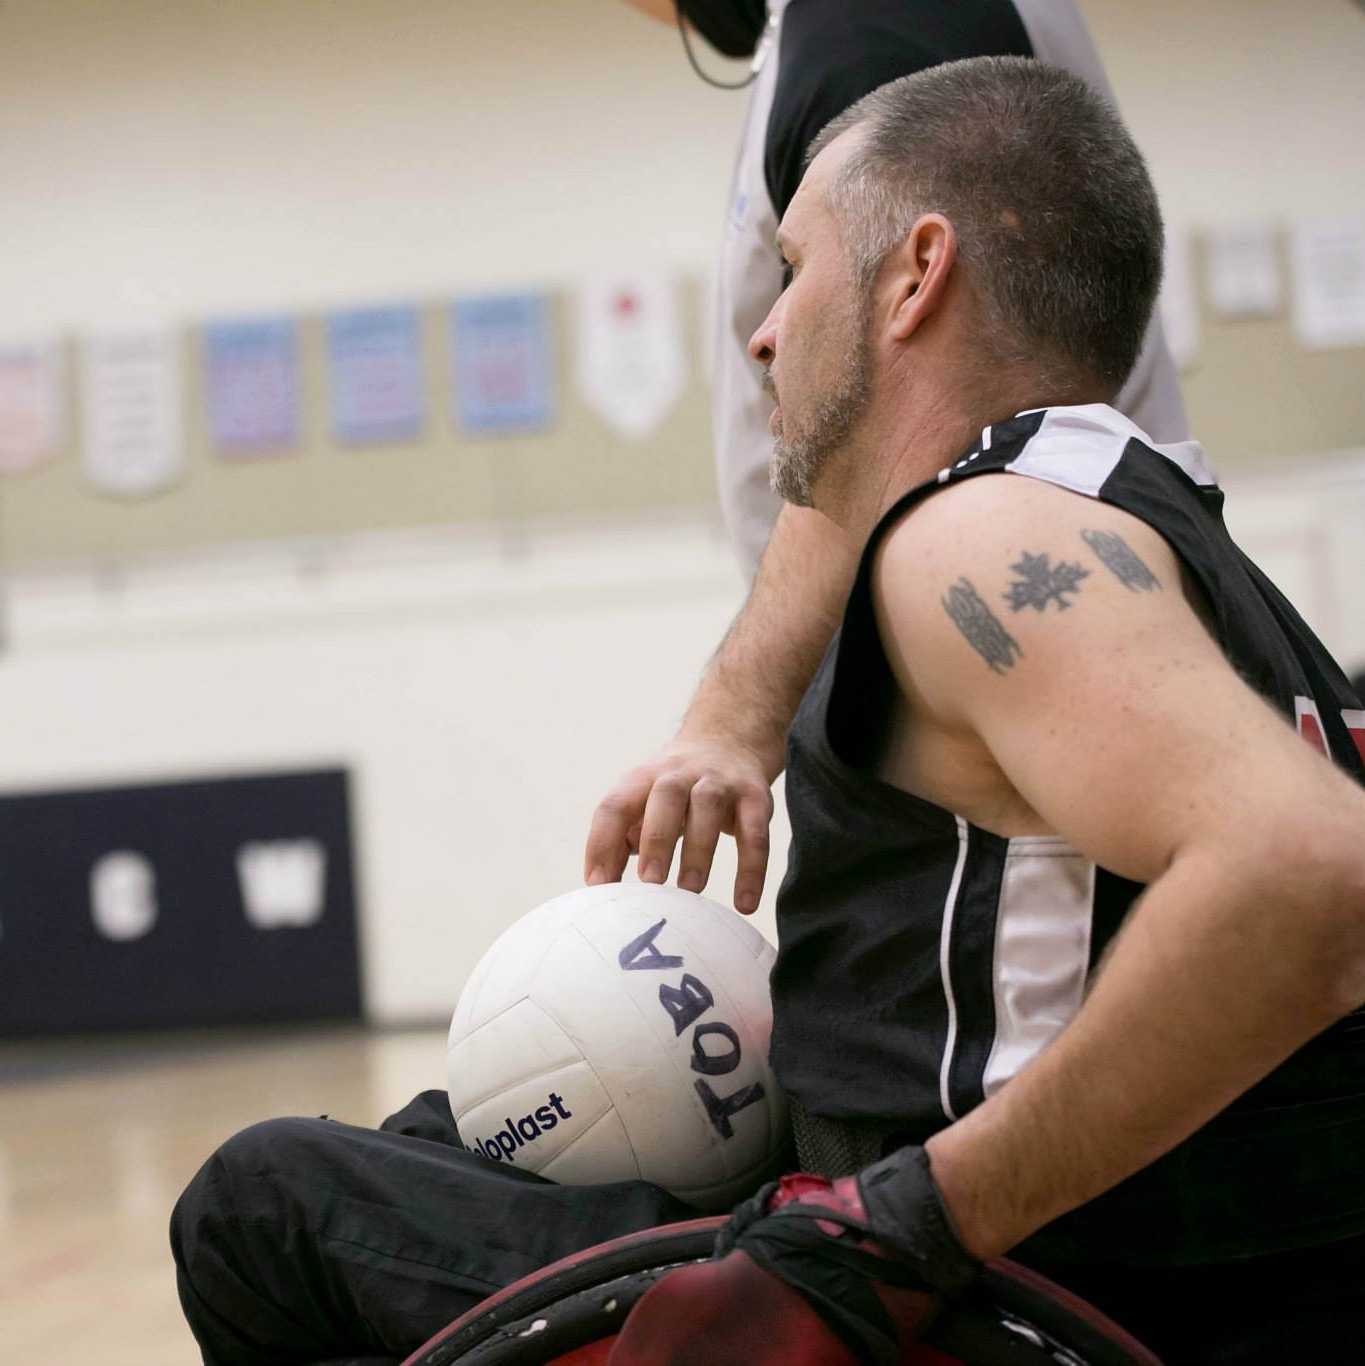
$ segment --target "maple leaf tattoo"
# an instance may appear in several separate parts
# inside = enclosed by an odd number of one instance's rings
[[[1066,610],[1071,604],[1065,595],[1078,593],[1080,581],[1089,576],[1089,572],[1077,563],[1061,560],[1053,567],[1047,554],[1034,555],[1023,551],[1021,558],[1009,568],[1020,577],[1013,582],[1004,596],[1012,611],[1017,613],[1031,606],[1041,614],[1050,602],[1056,601],[1060,610]]]
[[[1024,652],[1017,642],[1011,637],[967,578],[961,576],[941,600],[943,607],[970,645],[996,674],[1004,674]]]
[[[1101,561],[1129,591],[1143,591],[1160,590],[1161,586],[1159,580],[1146,564],[1117,533],[1094,530],[1082,530],[1081,537]]]

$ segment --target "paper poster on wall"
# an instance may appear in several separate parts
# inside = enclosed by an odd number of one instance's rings
[[[421,348],[421,323],[418,309],[412,305],[350,310],[331,314],[326,323],[332,426],[336,439],[345,445],[408,441],[418,438],[425,423],[425,395]]]
[[[184,463],[182,420],[182,380],[178,339],[173,333],[160,331],[115,334],[89,338],[84,344],[81,383],[82,431],[81,460],[86,477],[102,492],[122,496],[145,495],[167,487],[179,477]]]
[[[465,299],[454,304],[450,313],[456,406],[462,428],[477,432],[504,432],[542,428],[551,421],[553,402],[553,354],[547,297],[540,295],[510,295]]]
[[[1189,369],[1197,356],[1199,344],[1199,319],[1192,254],[1192,245],[1188,232],[1182,229],[1168,229],[1165,244],[1164,273],[1158,304],[1167,344],[1177,369],[1183,371]]]
[[[48,460],[63,443],[65,395],[62,349],[56,341],[40,340],[23,343],[0,343],[0,472],[12,474],[30,470]]]
[[[1280,311],[1282,290],[1275,229],[1270,223],[1247,223],[1221,226],[1210,231],[1205,241],[1207,286],[1211,307],[1216,316],[1229,320],[1274,316]]]
[[[1297,224],[1291,233],[1290,252],[1294,296],[1293,315],[1296,335],[1303,346],[1317,348],[1365,346],[1365,219]]]
[[[631,439],[642,440],[656,431],[685,390],[688,374],[677,291],[673,282],[663,275],[641,275],[589,282],[579,292],[577,300],[577,384],[584,401],[613,428]]]
[[[205,326],[202,336],[210,440],[218,453],[226,455],[253,455],[287,450],[298,443],[300,427],[300,391],[297,337],[294,322],[284,319],[222,322]]]

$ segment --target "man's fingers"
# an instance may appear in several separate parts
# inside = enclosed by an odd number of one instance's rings
[[[737,853],[737,869],[734,894],[734,908],[745,914],[751,914],[757,909],[763,889],[769,857],[770,829],[773,807],[771,791],[762,785],[754,784],[741,790],[737,799],[734,829]]]
[[[640,881],[660,885],[668,880],[677,846],[682,842],[677,885],[700,894],[707,886],[721,834],[735,835],[739,865],[735,887],[735,907],[748,914],[758,907],[767,870],[772,794],[760,768],[747,753],[693,746],[676,753],[666,753],[628,773],[597,807],[592,820],[585,853],[584,876],[589,886],[621,880],[630,857],[637,854]]]
[[[650,789],[648,778],[628,779],[606,796],[594,811],[585,852],[584,874],[587,885],[620,881],[629,857],[634,850],[631,832],[638,830]]]
[[[683,842],[679,864],[678,887],[700,894],[707,884],[720,834],[731,826],[733,817],[734,792],[727,784],[704,778],[692,786],[684,830]]]
[[[657,776],[648,795],[639,839],[638,868],[640,880],[647,883],[661,883],[667,880],[677,842],[683,835],[692,783],[692,779],[680,773],[668,772]]]

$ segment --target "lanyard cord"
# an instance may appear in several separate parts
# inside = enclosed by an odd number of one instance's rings
[[[698,77],[713,88],[730,91],[740,90],[749,86],[757,77],[758,72],[756,63],[748,76],[738,82],[726,82],[718,80],[706,72],[698,62],[687,27],[683,10],[682,0],[675,0],[675,11],[679,30],[689,63]]]

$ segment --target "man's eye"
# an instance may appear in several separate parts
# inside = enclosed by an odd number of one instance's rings
[[[794,275],[793,266],[784,258],[781,263],[782,269],[782,285],[784,290],[791,285]]]

